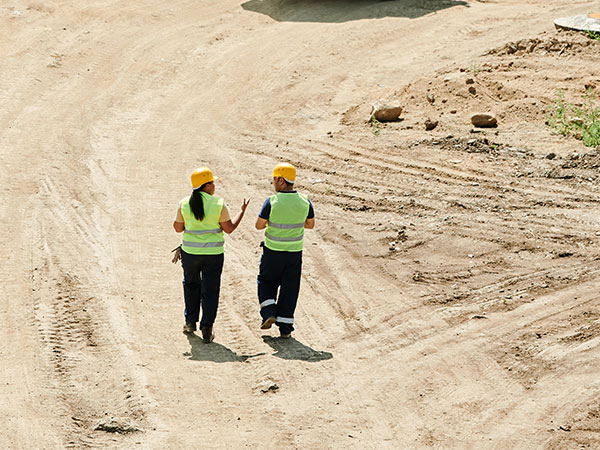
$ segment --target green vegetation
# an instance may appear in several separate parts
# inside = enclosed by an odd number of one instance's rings
[[[587,37],[595,40],[599,40],[600,42],[600,32],[593,31],[589,30],[586,30],[585,33]]]
[[[548,125],[554,128],[561,134],[565,136],[573,136],[581,140],[588,147],[596,147],[600,145],[600,107],[597,106],[596,97],[591,87],[584,95],[584,103],[581,108],[564,100],[564,91],[559,91],[554,107],[547,120]]]
[[[373,128],[373,133],[376,137],[377,136],[380,134],[380,122],[376,119],[374,115],[372,115],[370,120],[370,124]]]

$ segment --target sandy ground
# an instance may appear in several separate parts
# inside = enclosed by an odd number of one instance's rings
[[[2,267],[0,274],[0,449],[110,448],[191,449],[201,448],[548,449],[600,448],[600,220],[600,156],[577,140],[562,137],[543,124],[560,88],[572,102],[580,102],[586,85],[600,86],[600,45],[582,35],[555,31],[552,19],[599,10],[597,1],[450,1],[283,0],[71,1],[4,0],[0,5],[0,191]],[[235,213],[245,195],[253,198],[245,220],[228,240],[215,342],[209,345],[183,333],[181,267],[170,263],[170,250],[180,242],[171,225],[178,200],[189,193],[188,174],[199,165],[209,165],[220,178],[216,189]],[[298,166],[298,189],[309,194],[317,211],[317,229],[307,233],[302,284],[294,337],[286,342],[259,328],[256,280],[261,234],[252,227],[263,200],[271,192],[270,169],[281,160]],[[405,106],[401,121],[375,126],[367,124],[371,102],[395,97]],[[497,129],[473,130],[468,118],[479,110],[497,114]],[[427,118],[440,122],[431,132],[422,125]]]

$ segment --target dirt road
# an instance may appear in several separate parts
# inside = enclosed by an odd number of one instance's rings
[[[599,43],[581,35],[555,31],[553,19],[598,10],[597,1],[387,1],[287,0],[136,2],[116,0],[64,1],[7,0],[0,5],[0,165],[2,268],[0,274],[0,448],[31,449],[84,448],[150,449],[243,448],[479,449],[600,448],[600,259],[598,207],[600,200],[600,156],[577,140],[560,137],[543,123],[560,88],[572,102],[580,102],[586,85],[600,90]],[[171,226],[178,200],[189,193],[188,173],[199,165],[209,165],[220,178],[216,189],[235,213],[245,196],[253,197],[246,218],[227,242],[216,341],[207,346],[196,336],[183,336],[181,268],[170,263],[170,250],[180,243]],[[283,341],[259,329],[256,282],[261,234],[252,227],[263,200],[271,192],[270,169],[282,160],[298,166],[298,189],[309,194],[316,208],[317,228],[307,234],[302,285],[293,340]],[[395,97],[405,106],[401,122],[368,125],[370,102]],[[472,130],[470,114],[490,110],[500,119],[497,129]],[[427,117],[440,123],[433,131],[424,131]]]

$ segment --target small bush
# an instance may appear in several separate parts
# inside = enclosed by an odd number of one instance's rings
[[[548,117],[547,124],[565,136],[574,136],[581,140],[588,147],[596,147],[600,145],[600,108],[596,103],[596,97],[592,89],[588,89],[584,96],[585,101],[583,106],[579,107],[565,101],[564,96],[564,92],[559,91],[553,110]]]

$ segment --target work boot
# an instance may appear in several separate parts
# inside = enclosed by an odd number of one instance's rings
[[[275,324],[276,320],[276,318],[274,317],[269,317],[265,319],[261,325],[261,329],[270,329],[273,324]]]
[[[215,336],[212,326],[204,326],[206,327],[202,327],[201,331],[202,331],[203,342],[207,344],[212,342]]]
[[[183,332],[186,333],[191,333],[195,332],[197,328],[195,323],[186,323],[183,328]]]

